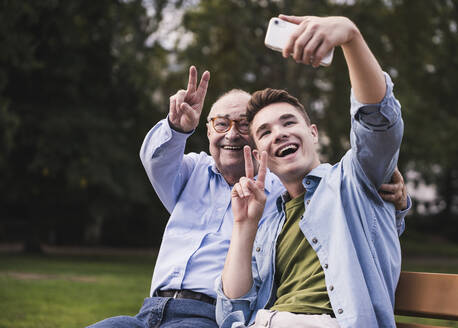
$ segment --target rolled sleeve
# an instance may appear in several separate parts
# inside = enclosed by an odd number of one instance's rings
[[[374,104],[363,104],[356,99],[352,90],[351,101],[351,122],[352,126],[350,138],[356,166],[358,172],[364,172],[364,174],[358,174],[364,183],[370,182],[373,186],[373,190],[377,190],[382,183],[389,181],[396,166],[399,153],[399,148],[402,140],[404,125],[401,116],[401,108],[400,104],[393,94],[393,84],[388,74],[384,73],[386,84],[386,92],[384,97],[380,103]]]
[[[215,290],[217,295],[216,312],[216,319],[219,326],[223,328],[228,327],[234,328],[242,327],[246,327],[253,311],[254,310],[257,298],[257,289],[254,283],[249,291],[241,297],[235,299],[231,299],[226,296],[223,291],[221,275],[215,282]]]
[[[385,71],[384,73],[386,85],[386,90],[384,98],[378,104],[367,104],[359,102],[355,97],[353,89],[351,91],[351,107],[350,111],[351,117],[355,119],[368,128],[377,130],[382,129],[387,129],[397,122],[401,115],[401,107],[399,101],[394,96],[393,89],[394,85],[389,75]]]

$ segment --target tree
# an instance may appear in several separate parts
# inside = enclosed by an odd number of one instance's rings
[[[154,231],[154,223],[148,223],[156,212],[164,212],[149,185],[138,158],[138,152],[142,138],[156,118],[151,95],[160,83],[160,71],[165,59],[165,53],[159,45],[148,47],[145,42],[157,24],[156,17],[148,17],[141,1],[66,1],[49,0],[37,2],[2,1],[0,19],[2,38],[0,81],[2,126],[7,128],[2,135],[2,149],[6,149],[0,164],[6,168],[2,172],[0,216],[4,224],[15,222],[21,235],[27,230],[27,244],[31,249],[38,249],[39,242],[45,241],[63,244],[82,243],[113,243],[121,241],[132,244],[151,243],[151,237],[146,234]],[[140,226],[131,228],[132,236],[119,227],[141,222]]]

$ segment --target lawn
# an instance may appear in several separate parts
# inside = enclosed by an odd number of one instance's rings
[[[138,312],[144,298],[148,296],[154,262],[153,255],[149,256],[69,256],[55,255],[37,256],[0,254],[0,323],[0,328],[81,328],[107,317],[124,314],[132,315]]]
[[[106,255],[102,256],[76,255],[42,255],[0,254],[0,328],[81,328],[110,316],[136,314],[140,307],[144,298],[148,295],[155,258],[153,251],[150,255]],[[435,251],[429,247],[427,252],[420,246],[412,242],[405,246],[406,252],[402,270],[458,273],[458,247],[454,245],[442,246]],[[419,321],[423,323],[438,323],[441,321]],[[431,257],[427,254],[435,254],[440,256]],[[408,317],[402,322],[410,321]]]

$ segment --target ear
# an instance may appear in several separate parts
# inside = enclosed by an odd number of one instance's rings
[[[315,144],[318,143],[318,129],[316,125],[315,124],[311,124],[309,128]]]

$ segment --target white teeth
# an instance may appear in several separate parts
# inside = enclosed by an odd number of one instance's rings
[[[241,150],[242,148],[243,147],[231,146],[223,146],[223,149],[230,150]]]
[[[284,152],[290,150],[294,151],[293,152],[298,149],[297,145],[291,144],[289,144],[277,151],[278,156],[283,156]]]

